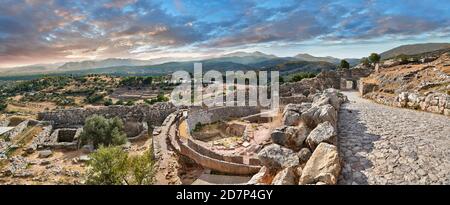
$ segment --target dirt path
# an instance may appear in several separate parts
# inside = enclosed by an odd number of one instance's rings
[[[350,101],[341,108],[339,116],[339,138],[340,150],[344,165],[339,182],[341,184],[450,184],[450,118],[446,116],[380,105],[364,99],[360,98],[356,92],[344,92],[348,97]]]

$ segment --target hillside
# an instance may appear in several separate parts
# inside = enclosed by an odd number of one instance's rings
[[[402,54],[407,55],[414,55],[424,53],[431,52],[448,48],[450,48],[450,43],[427,43],[423,44],[418,44],[406,45],[400,46],[384,52],[380,54],[382,58],[383,59],[387,59],[395,57]]]
[[[360,89],[361,94],[380,103],[392,106],[409,108],[447,115],[450,115],[450,51],[433,58],[428,62],[408,62],[405,64],[383,67],[379,73],[374,73],[362,80],[362,86]]]

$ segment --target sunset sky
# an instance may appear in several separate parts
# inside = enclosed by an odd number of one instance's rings
[[[300,53],[307,53],[318,56],[351,57],[361,57],[373,52],[381,52],[400,45],[427,42],[450,42],[450,1],[446,0],[333,0],[308,0],[286,1],[274,0],[270,1],[254,0],[114,0],[0,0],[0,67],[7,67],[34,64],[110,58],[112,57],[146,59],[165,57],[198,57],[240,51],[259,51],[280,56],[291,56]]]

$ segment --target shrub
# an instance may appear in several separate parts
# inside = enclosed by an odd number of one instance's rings
[[[370,62],[368,58],[366,57],[365,57],[361,59],[360,63],[364,65],[365,67],[369,67],[370,66]]]
[[[317,75],[316,74],[307,72],[302,72],[295,74],[291,77],[290,82],[297,82],[307,78],[313,78]]]
[[[91,159],[88,164],[90,168],[87,173],[87,184],[102,185],[120,185],[125,183],[128,170],[128,154],[118,147],[102,147],[90,155]]]
[[[93,147],[98,147],[100,145],[108,146],[113,145],[118,145],[125,144],[127,140],[126,135],[123,130],[124,125],[122,121],[117,117],[111,119],[107,119],[102,116],[94,115],[85,120],[85,124],[83,130],[80,136],[81,142],[83,144],[91,144],[95,146]]]
[[[4,101],[0,100],[0,112],[4,111],[7,107],[7,105]]]
[[[370,62],[374,63],[378,63],[380,61],[381,57],[380,55],[376,53],[372,53],[368,58],[370,61]]]
[[[146,99],[144,101],[145,103],[150,104],[151,104],[151,105],[156,103],[159,102],[165,102],[169,101],[169,97],[168,99],[166,96],[165,97],[163,93],[159,93],[157,97],[150,100]]]
[[[95,94],[95,93],[91,95],[86,98],[86,102],[92,104],[94,104],[102,102],[104,98],[104,95],[100,94]]]
[[[345,69],[349,69],[350,68],[350,64],[345,60],[341,60],[340,67],[340,68]]]
[[[102,185],[116,185],[129,184],[127,185],[136,184],[134,185],[152,184],[153,182],[155,172],[154,167],[154,162],[150,150],[140,155],[129,157],[127,153],[118,147],[102,147],[90,155],[91,159],[89,162],[90,169],[87,173],[87,184]]]
[[[112,99],[107,99],[106,101],[105,99],[104,105],[107,106],[113,105]]]
[[[124,105],[124,104],[123,100],[119,100],[114,104],[119,105]]]
[[[154,168],[154,164],[152,152],[150,151],[151,149],[150,150],[145,152],[141,155],[129,157],[129,163],[131,183],[139,185],[148,184],[152,184],[153,182],[155,172]]]

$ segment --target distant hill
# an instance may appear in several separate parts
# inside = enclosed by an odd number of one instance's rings
[[[129,59],[125,59],[109,58],[111,59],[107,59],[98,61],[92,61],[70,62],[66,63],[59,67],[58,68],[57,70],[80,70],[87,69],[102,68],[120,66],[137,66],[148,65],[152,64],[152,60],[143,60]]]
[[[213,58],[203,59],[194,59],[183,61],[183,60],[161,63],[161,61],[170,59],[137,60],[133,59],[116,59],[114,58],[96,61],[69,62],[61,65],[49,67],[35,66],[30,66],[29,69],[15,69],[10,72],[6,70],[0,71],[1,76],[0,79],[10,79],[16,77],[27,80],[26,76],[53,75],[75,75],[98,74],[129,75],[167,75],[179,70],[184,70],[192,72],[194,63],[198,62],[203,63],[203,70],[217,70],[222,72],[232,70],[279,70],[283,75],[301,71],[310,72],[319,72],[323,70],[335,70],[337,64],[340,60],[336,59],[331,63],[323,60],[323,58],[316,58],[314,62],[312,57],[307,60],[303,60],[293,57],[287,57],[283,58],[273,55],[265,54],[261,52],[254,52],[250,53],[244,52],[235,52]]]
[[[313,56],[309,54],[299,54],[293,57],[295,58],[302,61],[317,62],[321,61],[326,62],[333,63],[331,64],[339,65],[342,59],[337,58],[329,56],[325,57],[319,57]],[[352,58],[345,58],[344,60],[348,61],[351,66],[357,65],[359,63],[360,59]]]
[[[448,48],[450,48],[450,43],[426,43],[424,44],[417,44],[405,45],[397,47],[387,51],[380,54],[382,59],[387,59],[395,57],[402,54],[409,55],[414,55],[424,53],[431,52]]]
[[[328,56],[326,57],[316,57],[309,54],[299,54],[293,57],[295,58],[302,61],[308,61],[313,62],[322,61],[331,63],[336,64],[338,64],[340,61],[340,59]]]

